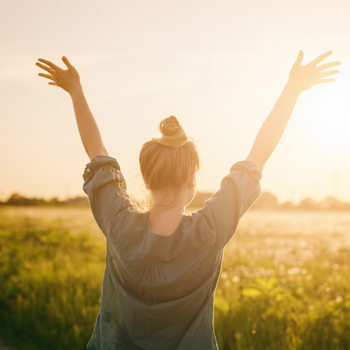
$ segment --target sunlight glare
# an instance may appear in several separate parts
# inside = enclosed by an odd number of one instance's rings
[[[310,117],[312,136],[317,143],[321,143],[329,149],[339,151],[345,148],[350,148],[350,82],[339,82],[333,85],[331,89],[326,89],[318,97],[316,102],[313,106],[314,111]]]

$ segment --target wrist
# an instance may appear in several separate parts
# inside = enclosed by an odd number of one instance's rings
[[[83,94],[83,90],[81,84],[79,83],[69,90],[69,93],[71,97],[72,98],[76,97],[75,96]]]
[[[284,90],[288,92],[289,94],[298,98],[302,91],[303,91],[300,87],[299,85],[294,82],[290,80],[288,80],[285,86]]]

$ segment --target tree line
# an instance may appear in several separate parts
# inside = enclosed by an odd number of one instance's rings
[[[310,197],[304,198],[297,205],[289,201],[280,203],[275,195],[270,192],[262,192],[258,200],[252,205],[251,210],[333,210],[350,210],[350,203],[341,201],[334,197],[330,196],[321,201],[316,201]],[[6,201],[0,201],[0,205],[15,206],[44,206],[51,207],[49,206],[62,207],[88,207],[89,204],[87,196],[79,196],[62,200],[55,197],[49,200],[46,200],[42,198],[28,198],[14,192]],[[206,200],[210,199],[214,194],[210,192],[197,192],[195,197],[189,206],[190,207],[203,207]]]

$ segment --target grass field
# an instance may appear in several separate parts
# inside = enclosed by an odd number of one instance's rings
[[[256,212],[248,212],[241,222],[237,232],[226,248],[221,277],[215,294],[215,325],[217,341],[221,350],[232,349],[285,349],[350,350],[350,213],[304,212]],[[94,221],[89,209],[16,208],[2,207],[0,211],[0,339],[20,349],[43,349],[58,350],[85,349],[92,332],[98,311],[105,260],[104,238]]]

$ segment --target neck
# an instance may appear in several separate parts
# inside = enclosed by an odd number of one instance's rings
[[[185,204],[185,198],[184,193],[154,192],[153,190],[152,195],[152,208],[150,211],[151,216],[160,214],[165,215],[175,215],[184,214],[186,205]]]

